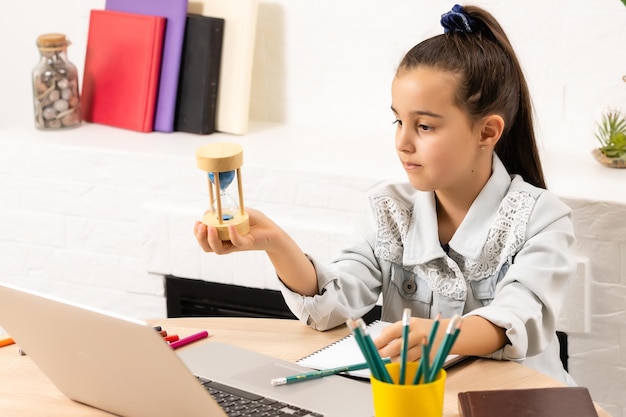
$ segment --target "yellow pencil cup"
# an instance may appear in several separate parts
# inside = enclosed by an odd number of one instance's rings
[[[371,383],[375,413],[375,417],[441,417],[443,413],[443,403],[446,374],[445,370],[441,370],[436,379],[430,383],[412,384],[418,367],[418,362],[410,362],[406,363],[405,385],[398,384],[401,364],[394,362],[385,365],[394,383],[385,383],[371,376]]]

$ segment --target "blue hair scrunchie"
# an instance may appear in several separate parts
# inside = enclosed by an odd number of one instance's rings
[[[452,10],[441,15],[441,24],[444,29],[444,33],[455,32],[473,33],[479,29],[477,22],[466,13],[461,5],[457,4],[453,6]]]

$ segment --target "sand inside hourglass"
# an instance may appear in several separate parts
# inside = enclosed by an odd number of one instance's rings
[[[218,175],[220,191],[220,196],[222,212],[222,220],[227,221],[233,219],[239,210],[239,207],[236,201],[227,190],[235,177],[235,171],[219,172]],[[215,184],[215,178],[213,173],[209,171],[208,176],[211,183]],[[217,207],[217,197],[214,202],[214,206]]]

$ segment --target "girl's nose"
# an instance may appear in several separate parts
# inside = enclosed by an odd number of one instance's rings
[[[414,152],[413,138],[409,131],[410,130],[403,126],[398,126],[395,137],[396,148],[398,152]]]

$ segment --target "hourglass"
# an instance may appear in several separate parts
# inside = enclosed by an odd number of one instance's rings
[[[228,229],[229,225],[234,225],[241,235],[247,234],[250,230],[248,214],[244,210],[241,174],[241,167],[243,163],[243,151],[240,145],[232,143],[219,142],[205,145],[197,149],[196,153],[197,167],[208,173],[209,210],[203,215],[202,222],[208,226],[216,227],[220,240],[225,241],[230,240]],[[229,187],[237,177],[237,188],[238,200],[233,199]]]

